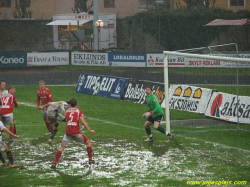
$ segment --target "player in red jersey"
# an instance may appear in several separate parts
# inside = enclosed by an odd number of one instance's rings
[[[45,82],[42,80],[40,80],[39,83],[39,89],[37,91],[37,107],[40,111],[40,100],[42,103],[42,105],[48,104],[48,103],[53,101],[53,99],[51,93],[49,89],[45,87]],[[48,107],[46,107],[42,110],[41,111],[42,115],[47,128],[50,133],[53,133],[53,126],[51,126],[46,112]]]
[[[79,121],[81,122],[86,129],[94,135],[95,135],[95,130],[91,130],[84,118],[84,115],[82,111],[77,108],[77,101],[74,97],[69,101],[67,101],[69,107],[65,113],[66,119],[66,125],[67,123],[65,134],[61,143],[61,145],[55,156],[54,164],[50,167],[52,168],[56,168],[56,164],[58,163],[59,157],[60,159],[62,153],[66,147],[69,143],[69,142],[74,141],[78,143],[85,144],[87,147],[87,151],[89,159],[89,164],[93,164],[94,160],[92,159],[93,155],[93,152],[90,139],[87,138],[80,130],[80,126]]]
[[[15,126],[13,112],[13,104],[16,108],[18,105],[18,104],[16,100],[16,96],[14,95],[16,90],[14,86],[10,86],[8,90],[9,93],[5,93],[0,99],[0,103],[1,107],[0,112],[1,120],[4,124],[6,126],[9,122],[10,126],[10,130],[14,135],[15,133]],[[11,134],[10,136],[10,140],[11,142],[13,137]]]

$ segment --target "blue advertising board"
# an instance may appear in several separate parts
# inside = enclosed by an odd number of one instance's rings
[[[96,95],[100,96],[113,98],[117,99],[121,99],[122,96],[128,82],[128,79],[124,78],[115,77],[100,75],[86,74],[82,73],[79,77],[77,86],[75,90],[76,93],[82,93],[92,95]]]
[[[0,53],[0,67],[12,67],[27,66],[27,53]]]
[[[126,53],[110,53],[109,52],[108,57],[109,66],[119,66],[136,67],[145,67],[146,65],[146,54],[142,54]]]

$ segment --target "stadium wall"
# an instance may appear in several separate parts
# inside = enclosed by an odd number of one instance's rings
[[[0,53],[0,67],[4,67],[31,66],[43,66],[66,65],[71,65],[94,66],[108,66],[131,67],[163,67],[163,53],[104,53],[82,52],[37,52],[35,51],[30,53]],[[236,62],[229,62],[192,58],[177,56],[170,56],[168,59],[168,67],[198,67],[205,68],[203,67],[216,68],[236,68]],[[250,63],[241,63],[237,65],[240,68],[250,68]],[[250,59],[250,54],[239,54],[238,57]],[[235,54],[225,54],[222,56],[228,56],[235,57]]]

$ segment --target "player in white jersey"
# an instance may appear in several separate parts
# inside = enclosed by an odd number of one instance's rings
[[[14,134],[7,128],[6,128],[4,124],[0,121],[0,151],[6,151],[7,157],[9,161],[9,163],[8,163],[6,162],[1,153],[1,152],[0,153],[0,159],[2,162],[4,166],[8,166],[8,164],[10,164],[11,167],[15,167],[18,165],[15,165],[13,161],[13,157],[11,152],[7,144],[5,144],[2,140],[2,131],[4,131],[9,134],[13,136],[14,137],[19,139],[21,137],[18,135]]]
[[[65,116],[64,116],[59,112],[64,112],[68,105],[67,103],[63,101],[58,101],[60,102],[49,102],[49,103],[42,106],[41,109],[47,108],[46,114],[47,114],[49,122],[50,120],[50,125],[55,127],[50,137],[49,142],[51,142],[56,134],[60,127],[57,121],[65,122],[66,121]]]

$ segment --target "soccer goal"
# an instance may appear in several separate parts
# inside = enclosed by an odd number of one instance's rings
[[[214,118],[221,120],[232,122],[238,125],[241,124],[250,124],[250,95],[249,91],[250,81],[250,54],[244,53],[238,53],[238,48],[237,44],[226,44],[214,46],[197,48],[180,51],[164,51],[164,74],[165,94],[165,102],[166,128],[167,132],[171,132],[170,125],[170,109],[177,109],[195,112]],[[235,51],[231,52],[222,52],[214,48],[217,48],[227,46],[235,45]],[[169,72],[169,68],[171,68],[171,72]],[[201,95],[205,95],[202,99]]]

